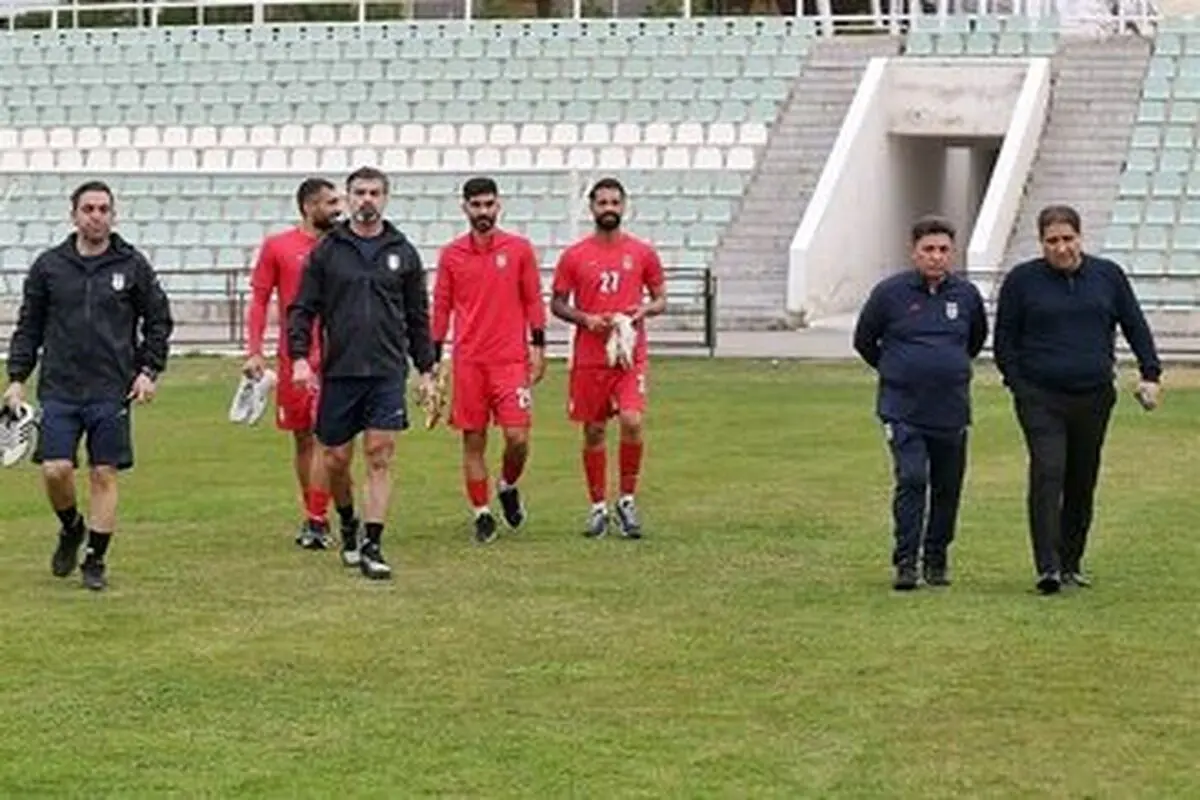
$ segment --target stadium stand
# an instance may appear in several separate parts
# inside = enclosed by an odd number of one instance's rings
[[[1156,327],[1190,326],[1200,269],[1200,172],[1192,157],[1200,104],[1200,22],[1162,19],[1155,37],[1124,33],[1122,19],[1098,32],[1063,18],[973,14],[916,17],[907,31],[890,22],[868,36],[828,36],[817,17],[774,17],[402,21],[21,30],[6,32],[0,52],[0,268],[10,297],[33,254],[65,231],[65,194],[83,177],[102,174],[120,193],[122,231],[152,254],[176,295],[220,298],[238,289],[229,271],[245,270],[263,234],[291,223],[294,184],[304,174],[340,175],[371,162],[392,174],[397,187],[390,214],[403,222],[431,264],[437,246],[462,227],[455,189],[471,173],[495,173],[507,197],[507,219],[531,236],[547,264],[588,225],[582,194],[587,183],[604,173],[624,179],[633,194],[629,227],[659,244],[671,266],[691,271],[679,291],[694,299],[702,295],[706,268],[719,277],[719,323],[726,329],[791,325],[784,311],[789,246],[867,63],[873,57],[1052,57],[1055,84],[1045,129],[1004,263],[984,279],[996,283],[1005,265],[1033,252],[1033,214],[1048,201],[1071,202],[1083,211],[1091,239],[1127,262],[1150,312],[1188,312],[1155,316]]]

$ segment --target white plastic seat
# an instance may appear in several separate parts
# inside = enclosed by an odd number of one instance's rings
[[[595,166],[595,157],[593,149],[589,147],[576,146],[569,149],[567,160],[567,167],[574,169],[593,169]]]
[[[261,124],[252,126],[249,132],[248,142],[251,147],[262,148],[275,146],[277,139],[277,135],[275,127],[271,125]]]
[[[97,127],[90,126],[79,129],[76,133],[75,138],[75,147],[82,150],[88,150],[103,146],[104,138],[104,133]],[[3,132],[0,132],[0,150],[8,149],[10,147],[15,147],[15,144],[11,145],[7,145],[4,141],[3,136]]]
[[[617,170],[626,168],[627,161],[625,148],[618,146],[607,146],[600,149],[598,162],[598,166],[602,169],[606,169]]]
[[[261,169],[265,171],[283,171],[287,169],[288,163],[287,151],[281,147],[269,148],[263,151],[260,160]]]
[[[426,141],[426,131],[424,125],[416,123],[405,123],[400,126],[396,143],[402,147],[406,147],[411,148],[424,146]]]
[[[612,140],[613,144],[629,147],[639,145],[642,139],[640,126],[634,123],[619,123],[613,127],[612,136]]]
[[[476,123],[467,123],[462,125],[458,133],[458,142],[462,147],[469,148],[476,148],[485,145],[488,141],[487,129],[483,125]]]
[[[694,146],[702,145],[704,142],[704,133],[702,125],[698,123],[689,122],[679,123],[676,129],[674,141],[677,145]]]
[[[450,147],[455,145],[457,141],[456,131],[452,125],[445,123],[436,123],[429,128],[427,142],[430,147]]]
[[[214,147],[218,146],[218,137],[216,129],[212,126],[205,125],[194,128],[192,132],[192,146],[199,149]]]
[[[252,147],[239,147],[232,151],[229,161],[230,169],[237,172],[252,172],[258,170],[258,157],[257,150]]]
[[[492,170],[496,169],[502,166],[503,162],[501,151],[496,147],[487,146],[476,148],[473,152],[474,169],[479,171]]]
[[[291,150],[289,160],[291,169],[297,171],[312,171],[317,169],[318,160],[317,151],[310,147],[298,147]]]
[[[197,151],[188,147],[187,149],[178,149],[171,151],[172,157],[172,169],[176,171],[185,172],[194,172],[198,167]]]
[[[341,147],[351,148],[363,145],[366,141],[366,132],[363,126],[357,123],[348,123],[342,125],[338,131],[337,142]]]
[[[517,143],[518,139],[517,131],[514,125],[507,123],[500,123],[491,125],[488,135],[487,142],[495,147],[506,147]]]
[[[692,165],[693,169],[722,169],[724,166],[724,161],[721,150],[715,147],[706,146],[696,148],[693,154]]]
[[[408,153],[404,148],[387,148],[383,151],[381,161],[381,168],[386,171],[399,171],[408,169],[409,164]]]
[[[544,124],[536,123],[526,123],[521,126],[519,139],[518,140],[521,145],[528,147],[537,147],[542,146],[553,141],[550,133]]]
[[[555,169],[562,168],[565,164],[563,152],[561,148],[552,146],[537,148],[536,155],[536,166],[540,169]]]
[[[644,170],[657,169],[659,165],[658,160],[658,152],[657,148],[650,146],[638,146],[631,150],[629,156],[629,168],[632,169]]]
[[[312,147],[325,147],[334,145],[336,140],[335,132],[332,125],[324,123],[312,124],[308,131],[307,144]]]
[[[55,160],[53,151],[48,148],[39,148],[28,151],[27,158],[27,168],[31,170],[44,171],[49,171],[54,169]]]
[[[129,129],[123,126],[110,127],[105,130],[104,147],[110,150],[129,146],[131,142],[131,137]]]
[[[83,153],[78,149],[66,149],[57,151],[56,158],[56,168],[61,171],[82,171],[84,167]]]
[[[667,146],[673,141],[672,130],[670,125],[666,123],[649,123],[643,132],[643,140],[647,145],[662,146]]]
[[[219,136],[218,140],[221,147],[227,149],[231,149],[243,146],[247,143],[247,133],[244,127],[240,126],[222,126],[218,132]]]
[[[349,169],[346,149],[338,147],[332,148],[325,148],[320,151],[320,170],[324,172],[341,173],[348,172]]]
[[[73,129],[66,127],[57,127],[50,130],[47,137],[47,145],[52,149],[65,149],[75,147],[75,137]]]
[[[294,123],[285,124],[280,128],[277,143],[278,147],[283,148],[302,146],[305,144],[305,135],[303,126]]]
[[[201,165],[204,170],[223,171],[228,168],[228,151],[222,148],[207,148],[202,151],[201,161]]]
[[[131,147],[125,147],[117,150],[113,163],[116,170],[140,171],[141,167],[141,160],[139,151]]]
[[[85,162],[85,169],[89,171],[106,171],[112,169],[112,151],[105,148],[96,148],[89,151]],[[23,169],[23,154],[19,151],[10,151],[10,153],[6,153],[4,157],[7,161],[9,154],[22,156],[22,166],[19,168]],[[10,167],[5,165],[6,169]]]
[[[45,130],[41,128],[24,128],[20,134],[20,147],[25,150],[34,150],[47,147],[47,139]]]
[[[169,149],[182,148],[189,146],[189,134],[188,129],[182,126],[168,126],[162,130],[161,146]]]
[[[673,170],[684,170],[690,168],[690,161],[688,148],[681,146],[672,146],[664,148],[662,153],[661,162],[661,168]]]
[[[739,147],[729,149],[726,159],[726,168],[738,171],[749,171],[754,169],[755,163],[754,152],[750,147]]]
[[[170,151],[161,147],[153,147],[143,151],[142,157],[142,169],[146,171],[166,171],[170,169],[171,163]]]
[[[517,146],[507,148],[504,152],[504,164],[506,168],[513,169],[530,169],[534,164],[534,159],[532,151],[528,147]]]
[[[467,171],[471,169],[471,156],[469,151],[464,148],[455,146],[453,147],[448,147],[443,151],[442,158],[442,168],[451,171]]]
[[[611,140],[608,125],[603,123],[588,123],[583,126],[580,140],[582,144],[591,145],[607,145]]]
[[[441,165],[438,150],[427,147],[420,147],[413,150],[411,156],[411,167],[416,170],[439,170]]]
[[[375,123],[369,128],[367,140],[370,145],[374,147],[390,147],[395,143],[396,133],[394,125],[383,123]]]
[[[352,152],[350,158],[352,169],[366,165],[372,166],[376,165],[379,159],[377,151],[373,148],[365,147],[357,147]]]
[[[768,132],[767,128],[764,124],[756,122],[746,122],[741,125],[739,131],[739,143],[744,146],[748,146],[755,147],[765,145],[768,140]]]
[[[712,146],[723,147],[727,147],[737,144],[738,133],[733,124],[724,122],[714,122],[709,125],[708,130],[707,143]]]
[[[568,147],[577,144],[579,140],[578,131],[577,127],[573,124],[569,123],[556,123],[550,131],[549,144],[559,147]]]

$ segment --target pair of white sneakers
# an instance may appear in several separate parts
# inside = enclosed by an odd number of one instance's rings
[[[277,375],[273,370],[267,369],[256,379],[243,375],[235,391],[229,411],[229,421],[236,424],[255,425],[262,417],[266,411],[270,394],[277,381]]]
[[[40,411],[27,403],[23,403],[15,410],[5,405],[0,408],[0,464],[6,468],[14,466],[25,458],[32,448],[40,421]]]

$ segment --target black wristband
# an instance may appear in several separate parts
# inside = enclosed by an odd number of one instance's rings
[[[546,341],[545,330],[541,328],[534,328],[531,333],[531,344],[536,347],[545,347]]]
[[[437,364],[442,360],[443,352],[443,342],[434,342],[433,345],[434,363]]]

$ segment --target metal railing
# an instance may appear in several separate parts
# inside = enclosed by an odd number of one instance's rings
[[[203,349],[243,351],[246,345],[246,317],[250,293],[249,269],[241,267],[220,269],[160,269],[156,271],[172,302],[176,326],[173,342],[184,349]],[[667,267],[668,307],[662,324],[653,323],[650,344],[652,351],[705,351],[711,357],[715,355],[717,344],[717,279],[709,268]],[[15,323],[20,301],[19,290],[26,272],[0,269],[0,284],[9,290],[0,295],[0,334],[6,341]],[[569,343],[569,327],[552,319],[547,331],[548,345],[562,348]],[[273,319],[268,325],[268,341],[273,344],[278,322]],[[543,287],[549,286],[554,271],[543,269]],[[549,293],[544,291],[544,302],[549,303]],[[428,271],[430,282],[432,288],[432,271]]]
[[[543,23],[576,19],[597,24],[620,19],[727,19],[740,16],[777,17],[804,17],[813,21],[817,32],[825,35],[852,30],[903,31],[915,17],[957,15],[1000,17],[1055,18],[1081,25],[1102,25],[1116,33],[1135,28],[1143,32],[1161,16],[1153,0],[875,0],[705,0],[525,0],[406,0],[399,2],[363,0],[335,3],[319,0],[130,0],[112,3],[77,0],[56,3],[45,0],[0,0],[0,27],[49,29],[305,23],[310,25],[332,23],[517,21]]]

